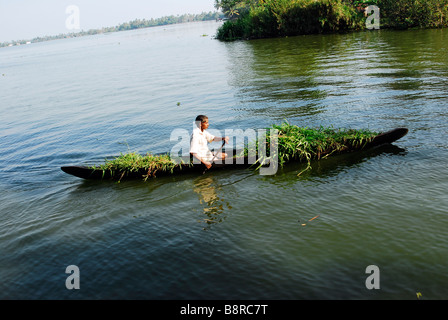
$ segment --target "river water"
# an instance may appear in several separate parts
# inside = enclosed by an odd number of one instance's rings
[[[400,299],[440,299],[448,299],[448,165],[448,141],[448,34],[446,30],[377,31],[329,35],[316,35],[226,43],[213,39],[219,22],[200,22],[32,44],[0,49],[1,130],[0,153],[0,299]],[[85,181],[61,172],[60,166],[97,162],[130,151],[145,153],[169,151],[175,143],[169,138],[174,129],[190,130],[197,114],[208,114],[211,128],[223,133],[226,129],[264,128],[284,121],[306,127],[328,126],[383,131],[398,127],[409,127],[409,134],[389,147],[347,156],[339,156],[312,163],[312,169],[298,177],[304,165],[296,164],[281,168],[275,176],[262,176],[250,169],[215,172],[142,181],[102,182]],[[66,267],[72,265],[79,267],[81,289],[66,289]],[[379,289],[368,289],[365,282],[379,285]],[[373,264],[378,272],[365,272]]]

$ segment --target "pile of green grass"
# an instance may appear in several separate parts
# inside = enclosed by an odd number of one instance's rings
[[[112,173],[112,175],[118,174],[121,176],[120,179],[127,174],[144,170],[147,173],[143,176],[145,180],[151,177],[155,177],[158,172],[165,172],[169,171],[173,172],[174,170],[179,164],[172,160],[169,154],[155,155],[149,154],[143,155],[133,152],[131,153],[123,154],[111,160],[106,160],[103,165],[91,167],[104,172],[108,171]]]
[[[311,161],[315,159],[321,159],[335,153],[339,153],[351,149],[360,149],[365,144],[372,140],[378,133],[367,130],[337,129],[321,127],[316,129],[304,128],[285,122],[279,125],[273,125],[268,130],[278,130],[278,147],[277,151],[279,166],[283,166],[287,162],[294,161],[307,162],[307,167],[304,171],[311,168]],[[103,165],[91,167],[98,170],[109,171],[114,175],[118,174],[122,177],[130,173],[142,171],[147,173],[143,176],[145,180],[151,177],[155,177],[158,172],[173,172],[175,168],[185,163],[177,163],[171,158],[169,154],[155,155],[150,154],[142,155],[133,152],[125,154],[122,154],[114,159],[110,160],[106,160]],[[273,150],[268,150],[271,142],[269,133],[266,140],[267,144],[266,150],[271,154]],[[259,157],[257,162],[261,167],[266,159]],[[250,147],[245,149],[244,154],[249,154]],[[258,144],[254,143],[250,145],[258,148]]]
[[[278,141],[278,150],[280,165],[290,160],[294,160],[298,159],[303,160],[319,159],[323,156],[327,156],[333,153],[341,152],[351,148],[358,149],[375,137],[379,133],[368,130],[338,129],[321,127],[317,129],[303,128],[286,123],[279,125],[273,125],[273,129],[277,129],[279,134]]]
[[[311,161],[317,159],[317,160],[339,153],[349,150],[361,149],[364,145],[372,140],[379,133],[368,130],[338,129],[321,127],[317,129],[304,128],[284,122],[280,125],[273,125],[272,128],[278,130],[278,147],[277,151],[279,166],[283,166],[286,162],[294,161],[307,162],[307,167],[303,172],[311,168]],[[270,134],[267,137],[267,145],[271,145]],[[264,159],[259,158],[258,161],[262,166]]]

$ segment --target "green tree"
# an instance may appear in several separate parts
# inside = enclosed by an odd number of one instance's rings
[[[215,7],[218,11],[219,10],[221,9],[225,16],[231,19],[237,18],[244,14],[246,14],[249,10],[251,6],[258,4],[259,1],[255,0],[215,0]]]
[[[385,22],[385,26],[400,28],[425,27],[447,27],[448,0],[378,0],[378,6],[380,6],[382,18]]]

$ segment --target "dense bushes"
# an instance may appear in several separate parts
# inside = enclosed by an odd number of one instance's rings
[[[265,0],[253,5],[247,14],[243,15],[238,19],[234,21],[227,21],[218,31],[217,38],[223,40],[284,36],[300,34],[322,33],[329,32],[342,31],[360,28],[362,17],[353,6],[341,0]]]
[[[402,28],[411,28],[415,27],[426,28],[431,28],[448,27],[448,0],[378,0],[378,5],[381,10],[381,23],[382,27]]]
[[[252,3],[236,20],[227,20],[218,31],[217,38],[223,40],[246,39],[285,36],[302,34],[323,33],[365,29],[366,17],[361,9],[370,3],[376,5],[380,8],[381,16],[381,28],[440,27],[448,27],[448,0],[374,0],[368,1],[340,0],[260,0]]]

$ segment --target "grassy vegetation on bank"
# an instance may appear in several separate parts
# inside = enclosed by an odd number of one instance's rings
[[[388,28],[397,28],[401,29],[414,28],[441,28],[448,27],[448,0],[426,0],[422,1],[414,0],[377,0],[377,5],[381,10],[381,27]]]
[[[369,5],[377,5],[380,9],[380,27],[385,28],[411,28],[416,27],[425,28],[444,27],[448,26],[448,0],[427,0],[423,1],[411,0],[373,0],[367,1],[345,0],[280,0],[236,1],[216,1],[216,7],[222,7],[230,19],[224,23],[217,33],[217,38],[225,41],[241,39],[267,38],[308,34],[354,31],[366,29],[366,15],[363,9]]]
[[[270,129],[274,129],[278,130],[278,155],[279,167],[291,161],[307,162],[309,169],[312,160],[318,160],[325,157],[348,150],[361,149],[363,145],[375,137],[378,133],[367,130],[348,130],[328,128],[321,127],[316,129],[306,128],[302,128],[285,122],[280,125],[273,125]],[[171,172],[180,165],[173,160],[169,154],[157,155],[148,154],[142,155],[135,153],[128,153],[111,160],[107,160],[104,164],[92,167],[99,170],[108,171],[114,175],[125,176],[129,173],[138,172],[144,172],[143,177],[145,180],[151,177],[156,177],[158,172]],[[263,159],[258,159],[258,163],[262,163]],[[269,145],[270,141],[268,136],[267,144]]]
[[[239,15],[237,19],[226,21],[218,31],[217,38],[223,40],[248,39],[308,34],[331,32],[356,29],[361,28],[361,20],[358,16],[358,13],[354,7],[346,4],[343,0],[265,0],[250,5],[250,9]]]

